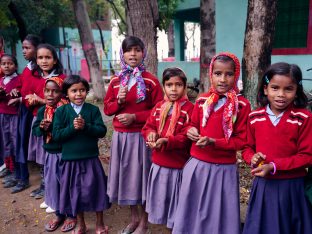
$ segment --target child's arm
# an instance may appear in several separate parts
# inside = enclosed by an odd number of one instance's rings
[[[289,157],[277,158],[276,157],[273,161],[276,166],[276,170],[290,170],[302,168],[311,167],[312,165],[312,143],[311,145],[312,139],[312,122],[311,115],[309,115],[309,116],[302,124],[299,129],[299,136],[297,140],[297,143],[298,149],[296,154]]]
[[[104,113],[109,116],[113,115],[119,112],[119,110],[123,108],[124,104],[125,103],[118,103],[118,98],[116,98],[116,94],[115,96],[113,85],[115,83],[112,79],[108,88],[106,95],[104,99]]]
[[[229,140],[228,141],[224,138],[219,139],[215,139],[215,141],[214,145],[216,149],[229,150],[238,150],[242,149],[246,142],[246,125],[248,118],[248,116],[251,110],[249,102],[246,101],[245,106],[243,104],[238,114],[237,119],[233,126],[233,132]]]
[[[90,136],[100,138],[104,137],[106,135],[107,129],[103,121],[102,116],[98,107],[95,108],[97,109],[93,109],[92,112],[92,122],[86,122],[84,127],[83,132]]]
[[[66,106],[61,106],[63,107],[58,108],[55,113],[54,115],[53,122],[53,127],[52,136],[55,141],[63,142],[64,141],[71,138],[72,137],[77,133],[77,130],[74,129],[73,121],[69,121],[69,123],[66,123],[65,120],[65,108],[62,108]]]
[[[256,152],[255,139],[255,134],[254,129],[250,124],[250,120],[248,117],[247,124],[247,143],[246,143],[242,152],[242,156],[244,160],[245,160],[247,164],[251,165],[251,161]]]
[[[149,117],[148,118],[145,125],[143,127],[141,132],[144,139],[145,139],[146,143],[150,148],[154,148],[156,140],[158,139],[157,129],[156,118],[155,116],[156,112],[156,108],[159,108],[159,104],[157,104],[152,110]]]

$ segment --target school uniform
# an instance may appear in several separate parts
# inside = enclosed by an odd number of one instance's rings
[[[242,154],[247,163],[250,164],[253,155],[257,152],[261,152],[266,156],[265,163],[273,162],[276,167],[276,172],[274,175],[270,174],[264,178],[260,177],[255,177],[252,187],[247,215],[243,233],[246,234],[251,233],[255,234],[266,233],[294,234],[305,233],[312,233],[312,216],[311,207],[304,194],[304,178],[307,172],[305,168],[312,165],[312,152],[311,137],[312,127],[311,114],[308,110],[295,107],[291,105],[279,116],[276,117],[268,106],[257,110],[250,113],[247,125],[247,144]]]
[[[182,169],[190,155],[189,152],[191,144],[191,141],[187,138],[185,130],[190,121],[190,117],[193,109],[193,104],[187,100],[181,103],[180,102],[181,108],[180,115],[177,121],[174,133],[168,137],[168,142],[160,149],[152,150],[152,164],[148,179],[147,187],[146,210],[148,214],[148,222],[156,224],[165,224],[168,228],[172,228],[179,195],[181,181],[182,179]],[[142,130],[142,134],[146,140],[150,132],[157,132],[160,124],[160,115],[161,107],[166,101],[161,101],[156,105]],[[160,138],[165,137],[167,131],[172,120],[172,106],[165,121],[163,130]]]
[[[53,122],[53,131],[52,138],[56,141],[61,143],[62,147],[62,159],[60,163],[60,198],[59,205],[60,213],[65,214],[69,213],[75,216],[77,213],[87,211],[102,211],[110,207],[109,199],[106,193],[107,189],[107,179],[99,159],[98,138],[106,136],[106,128],[103,122],[99,108],[89,103],[85,103],[79,107],[77,113],[75,110],[77,106],[70,104],[63,105],[56,110]],[[79,113],[85,121],[85,128],[82,130],[75,130],[73,124],[74,119],[78,116]]]
[[[222,125],[223,117],[223,112],[225,107],[226,97],[219,100],[211,113],[205,126],[202,125],[203,114],[203,106],[207,98],[207,94],[203,94],[196,102],[192,115],[190,126],[198,128],[200,136],[205,136],[216,139],[215,144],[202,147],[196,146],[196,142],[192,142],[191,153],[191,158],[186,164],[183,170],[179,201],[174,222],[173,234],[210,233],[235,234],[240,233],[240,217],[238,173],[236,162],[236,151],[242,148],[246,141],[246,123],[248,115],[250,111],[250,103],[243,97],[238,95],[238,111],[237,118],[233,126],[233,131],[227,142]]]
[[[15,157],[16,151],[16,135],[17,131],[18,113],[18,106],[9,106],[7,105],[11,97],[4,95],[0,97],[0,156],[1,160],[5,160],[5,158],[10,157]],[[1,78],[0,82],[0,86],[4,88],[6,93],[10,93],[12,89],[16,88],[19,89],[20,87],[20,76],[15,73],[10,76],[5,76]]]
[[[141,134],[141,130],[156,103],[163,99],[163,94],[159,82],[155,76],[147,72],[142,72],[142,76],[146,87],[146,96],[145,100],[137,103],[137,89],[135,79],[130,80],[130,86],[128,83],[128,91],[125,103],[118,105],[118,93],[120,86],[120,81],[119,77],[112,78],[104,100],[104,113],[109,116],[114,115],[113,122],[114,131],[112,136],[111,155],[109,168],[108,185],[108,193],[111,202],[116,202],[121,205],[129,205],[144,204],[146,199],[146,193],[147,179],[151,164],[151,152],[147,146]],[[126,126],[119,122],[116,115],[125,113],[135,114],[135,121],[130,126]]]
[[[59,206],[60,184],[60,175],[59,166],[61,159],[61,151],[62,153],[61,143],[57,142],[52,138],[50,142],[46,144],[47,133],[40,128],[40,123],[44,118],[44,114],[46,107],[44,106],[38,109],[38,111],[36,120],[33,125],[32,130],[32,134],[38,137],[43,137],[44,141],[43,146],[42,146],[45,152],[45,161],[44,165],[45,169],[44,174],[44,183],[46,184],[44,198],[45,196],[45,203],[50,207],[55,210],[59,210]],[[52,131],[53,125],[51,125],[49,131]]]

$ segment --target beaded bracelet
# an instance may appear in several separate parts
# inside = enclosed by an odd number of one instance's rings
[[[272,163],[274,170],[273,168],[273,172],[270,172],[271,175],[275,175],[276,171],[276,166],[274,162],[270,162],[271,165]]]

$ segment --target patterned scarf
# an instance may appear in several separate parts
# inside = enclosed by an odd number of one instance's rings
[[[234,80],[235,78],[234,85],[231,90],[226,93],[227,99],[224,105],[223,120],[222,124],[225,137],[227,141],[228,141],[233,131],[233,125],[236,120],[237,115],[238,111],[238,100],[237,95],[239,92],[237,85],[237,83],[240,73],[240,64],[238,58],[233,54],[226,52],[222,52],[213,57],[211,61],[209,69],[210,83],[212,84],[213,64],[218,56],[226,56],[230,58],[234,61],[235,65]],[[202,127],[205,127],[208,119],[210,115],[218,101],[220,95],[218,94],[213,86],[211,86],[208,92],[208,96],[203,106],[203,114]]]
[[[66,100],[62,98],[55,106],[51,106],[47,105],[45,107],[44,115],[44,119],[49,121],[52,122],[55,111],[57,108],[65,104],[67,104],[67,102]],[[50,77],[52,78],[48,78],[45,82],[45,86],[46,85],[48,81],[52,81],[56,83],[60,88],[61,89],[62,89],[63,79],[58,77]],[[46,143],[50,143],[52,139],[52,133],[48,131],[46,139]]]
[[[141,62],[137,67],[133,68],[126,63],[124,57],[123,51],[121,47],[120,51],[121,71],[118,76],[119,76],[122,87],[125,87],[128,83],[132,75],[136,78],[137,88],[137,98],[136,102],[138,103],[146,99],[146,88],[142,74],[146,69],[145,70],[144,60],[146,56],[146,50],[143,51],[143,58]]]
[[[166,101],[161,105],[160,112],[160,122],[158,130],[158,134],[161,136],[163,130],[165,125],[166,119],[169,113],[171,108],[172,108],[172,113],[170,123],[167,131],[164,137],[168,137],[173,135],[181,112],[181,107],[188,99],[187,95],[185,95],[181,98],[178,100],[174,102],[169,101],[168,97],[165,94],[164,100]],[[188,119],[187,122],[189,121]]]

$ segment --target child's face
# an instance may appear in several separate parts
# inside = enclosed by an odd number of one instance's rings
[[[37,52],[37,59],[36,61],[41,70],[43,71],[44,75],[48,75],[53,68],[57,61],[54,58],[52,52],[48,49],[44,48],[40,48]]]
[[[220,61],[216,60],[213,64],[212,83],[212,85],[216,90],[219,94],[223,95],[227,93],[228,91],[232,89],[235,81],[235,77],[234,76],[235,70],[234,66],[232,62],[228,62]]]
[[[44,95],[46,102],[47,105],[50,106],[54,106],[60,101],[62,93],[60,88],[56,83],[52,81],[48,81],[46,84],[44,91]]]
[[[124,52],[124,58],[126,63],[133,68],[138,66],[142,61],[143,57],[143,53],[142,49],[138,46],[134,46]]]
[[[26,60],[30,60],[34,58],[35,56],[35,48],[28,40],[24,40],[22,44],[22,47],[23,55]]]
[[[264,87],[264,93],[267,97],[272,111],[275,115],[279,115],[281,113],[295,100],[297,88],[297,84],[293,81],[291,77],[284,75],[274,75],[267,86]]]
[[[170,80],[165,81],[164,86],[164,91],[170,102],[171,100],[172,102],[180,99],[185,93],[185,87],[183,82],[181,78],[177,76],[174,76],[169,79]]]
[[[81,83],[73,84],[67,91],[67,96],[72,103],[76,105],[81,105],[83,104],[85,100],[87,95],[87,91],[85,86],[80,82]]]
[[[5,56],[1,58],[1,69],[4,74],[8,76],[9,75],[14,74],[12,73],[16,72],[17,68],[16,66],[10,57],[6,56]]]

